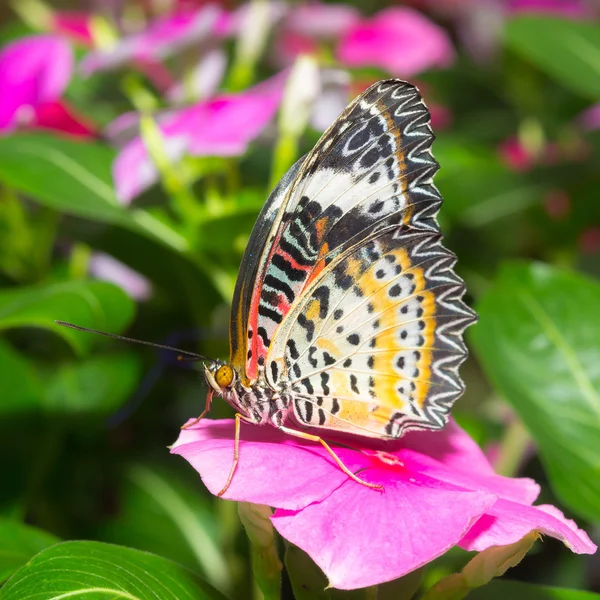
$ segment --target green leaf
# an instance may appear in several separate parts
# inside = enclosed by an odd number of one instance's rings
[[[445,200],[442,218],[449,218],[456,222],[473,228],[486,226],[499,220],[512,217],[530,207],[541,202],[541,185],[529,182],[521,175],[510,171],[501,163],[497,152],[482,144],[474,145],[460,136],[444,135],[437,140],[434,147],[435,156],[443,167],[436,176],[436,182]]]
[[[497,580],[468,594],[468,600],[504,600],[509,597],[512,600],[600,600],[600,595],[589,592],[560,588],[542,586],[514,581],[502,580]]]
[[[121,221],[125,213],[124,207],[119,204],[113,190],[110,168],[116,153],[110,148],[94,142],[75,141],[41,133],[26,133],[0,138],[0,178],[4,183],[41,201],[46,205],[61,211],[105,222]]]
[[[30,362],[7,343],[0,339],[0,399],[0,414],[4,416],[17,413],[27,412],[40,406],[40,400],[43,395],[43,391],[38,376]]]
[[[131,352],[120,352],[107,355],[94,356],[79,362],[74,361],[57,365],[48,373],[44,383],[44,392],[43,407],[47,412],[89,413],[111,414],[116,410],[130,397],[141,376],[142,364],[138,354]]]
[[[51,534],[27,525],[1,518],[0,523],[0,582],[4,581],[18,569],[24,565],[29,559],[42,550],[59,542],[58,538]]]
[[[222,595],[189,570],[159,556],[123,547],[95,542],[85,542],[76,541],[58,544],[39,553],[14,575],[0,591],[0,600],[51,600],[69,597],[84,597],[88,600],[203,600],[208,599],[225,600]]]
[[[97,281],[71,281],[68,282],[0,290],[0,330],[17,327],[40,327],[48,329],[60,335],[77,351],[82,353],[88,350],[94,342],[95,336],[55,325],[54,320],[68,321],[82,326],[116,333],[126,327],[133,319],[135,303],[119,288],[109,283]]]
[[[507,264],[501,271],[497,279],[479,305],[480,323],[473,328],[472,337],[480,360],[489,377],[518,413],[537,442],[540,454],[554,490],[566,505],[586,518],[600,521],[600,456],[597,450],[600,433],[600,312],[600,284],[576,274],[560,270],[540,263],[527,264]]]
[[[138,464],[128,469],[124,486],[120,498],[120,509],[115,518],[103,525],[100,533],[103,540],[132,546],[152,552],[158,552],[191,568],[198,569],[211,584],[223,591],[227,591],[232,582],[231,567],[227,564],[220,543],[222,523],[214,517],[214,505],[202,492],[200,484],[193,486],[186,479],[180,478],[170,470],[164,471]]]
[[[509,47],[523,56],[556,80],[573,91],[597,100],[600,95],[600,26],[597,24],[543,16],[523,16],[511,20],[506,27],[506,42]]]
[[[42,133],[21,133],[0,138],[0,182],[20,192],[25,193],[38,202],[61,212],[86,218],[95,221],[123,226],[180,251],[188,249],[186,240],[167,225],[146,211],[127,208],[118,202],[113,187],[111,168],[116,153],[113,149],[95,142],[71,140]]]

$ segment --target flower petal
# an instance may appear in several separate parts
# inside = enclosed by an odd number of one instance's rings
[[[42,103],[53,102],[59,99],[71,79],[73,66],[73,56],[69,44],[58,36],[50,35],[35,35],[19,39],[5,46],[0,53],[0,89],[4,91],[0,95],[0,130],[13,128],[17,123],[21,109],[29,107],[34,111]]]
[[[146,300],[152,295],[152,288],[151,284],[147,278],[132,269],[122,262],[107,254],[98,252],[94,252],[91,257],[89,266],[90,272],[95,278],[113,283],[121,288],[134,300]]]
[[[173,111],[158,123],[164,142],[163,152],[174,164],[187,153],[198,156],[233,156],[243,154],[252,140],[257,137],[272,119],[281,101],[286,74],[280,74],[240,94],[225,95],[198,103],[188,108]],[[117,157],[113,166],[113,175],[118,196],[122,202],[128,203],[137,195],[157,181],[158,173],[141,139],[138,137],[126,144]]]
[[[205,43],[210,37],[219,38],[229,32],[228,15],[215,4],[208,4],[195,11],[184,11],[167,16],[159,18],[152,23],[143,31],[122,39],[112,48],[90,52],[79,65],[83,73],[89,75],[95,72],[117,68],[128,62],[136,60],[162,60],[187,47],[196,43]]]
[[[566,519],[560,510],[550,505],[528,506],[500,498],[475,524],[464,537],[459,544],[463,549],[481,551],[491,546],[512,544],[522,538],[528,533],[535,530],[560,540],[575,553],[593,554],[597,549],[585,532],[579,529],[574,521]]]
[[[394,75],[408,78],[433,67],[447,67],[454,61],[454,52],[450,39],[445,30],[414,9],[406,7],[392,7],[379,12],[370,20],[366,20],[349,29],[339,44],[337,51],[339,60],[344,64],[351,66],[374,66],[382,68]]]
[[[309,505],[301,511],[277,510],[272,519],[275,527],[282,536],[308,553],[328,577],[330,585],[339,589],[354,589],[374,585],[401,577],[436,558],[455,545],[472,525],[495,501],[496,497],[485,492],[464,491],[417,473],[409,473],[410,477],[391,477],[375,468],[363,471],[359,474],[369,481],[375,481],[386,486],[383,493],[350,481],[346,482],[323,501]]]
[[[264,504],[274,507],[297,510],[325,498],[348,478],[320,445],[295,439],[270,426],[260,426],[241,423],[239,464],[229,488],[223,497],[227,499]],[[183,456],[198,472],[210,492],[216,495],[225,485],[233,460],[234,421],[230,420],[212,420],[206,419],[187,429],[183,429],[170,452]],[[361,454],[350,450],[336,448],[336,453],[353,472],[363,465]]]

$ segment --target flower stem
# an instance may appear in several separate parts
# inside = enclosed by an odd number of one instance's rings
[[[494,466],[497,473],[504,476],[511,477],[516,475],[523,461],[523,457],[528,447],[532,442],[532,438],[520,419],[515,415],[507,428],[502,439],[497,460]]]
[[[282,563],[279,559],[276,546],[274,529],[270,519],[272,512],[271,508],[267,506],[240,502],[238,506],[238,513],[252,546],[252,566],[255,578],[266,600],[280,600],[280,595]]]

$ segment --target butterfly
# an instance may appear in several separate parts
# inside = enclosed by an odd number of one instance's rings
[[[457,257],[443,246],[436,215],[443,200],[431,179],[440,167],[430,152],[434,136],[430,126],[430,115],[416,87],[398,79],[377,82],[355,99],[321,137],[313,150],[289,169],[270,195],[254,227],[240,269],[230,314],[230,362],[214,360],[203,366],[208,388],[206,407],[200,416],[183,427],[194,425],[208,413],[213,395],[220,395],[236,410],[234,460],[223,494],[231,482],[239,459],[240,422],[275,426],[287,434],[321,443],[350,478],[370,487],[379,487],[364,481],[348,469],[322,437],[303,429],[341,432],[374,438],[394,439],[411,430],[442,428],[448,420],[450,408],[465,390],[457,370],[468,354],[461,334],[478,318],[463,301],[465,283],[452,271]]]
[[[341,469],[356,482],[379,489],[351,472],[317,431],[338,432],[379,439],[397,439],[410,430],[440,430],[448,420],[451,407],[465,389],[457,371],[468,355],[462,334],[478,317],[463,301],[466,286],[453,270],[457,257],[443,246],[436,216],[443,200],[432,180],[439,167],[430,150],[434,139],[428,111],[415,85],[391,78],[374,84],[355,99],[321,137],[313,150],[289,169],[268,198],[253,229],[240,268],[233,298],[230,321],[230,358],[227,362],[168,347],[78,327],[61,321],[61,325],[172,350],[203,360],[208,391],[204,411],[182,428],[192,427],[209,412],[214,395],[222,396],[236,411],[233,464],[220,497],[229,487],[239,462],[240,422],[275,426],[286,434],[321,443]]]

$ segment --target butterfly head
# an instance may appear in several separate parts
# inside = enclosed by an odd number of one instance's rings
[[[233,368],[228,364],[221,361],[212,361],[209,365],[204,364],[204,370],[205,376],[208,386],[218,394],[226,394],[234,386],[236,379],[236,374]]]

